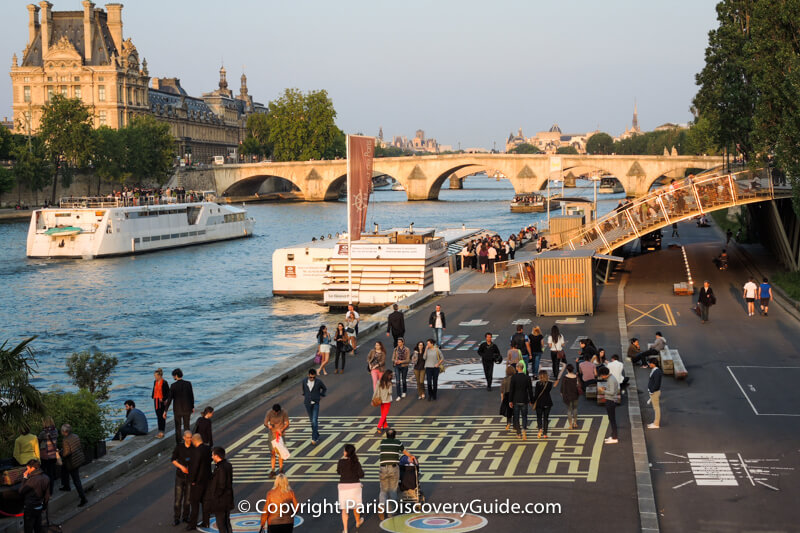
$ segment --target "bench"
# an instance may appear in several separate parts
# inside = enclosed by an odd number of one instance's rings
[[[674,377],[678,380],[682,380],[688,377],[688,372],[677,350],[671,350],[672,354],[674,371]]]
[[[677,350],[669,349],[668,347],[661,351],[659,356],[660,360],[661,368],[664,374],[671,375],[674,373],[674,363],[675,357],[679,357]]]
[[[694,287],[690,285],[686,281],[681,283],[675,283],[673,286],[673,293],[676,295],[687,295],[691,296],[694,292]]]
[[[648,359],[652,358],[656,358],[659,362],[659,366],[663,368],[662,358],[661,354],[665,351],[669,350],[669,346],[665,344],[664,348],[659,354],[652,356],[648,356],[647,360]],[[648,343],[647,346],[648,350],[653,348],[653,343]],[[645,359],[645,365],[647,362]]]

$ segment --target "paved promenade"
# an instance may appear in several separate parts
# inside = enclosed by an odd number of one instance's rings
[[[678,349],[690,373],[686,382],[665,375],[662,391],[662,429],[645,430],[660,529],[667,532],[799,531],[791,506],[800,496],[797,418],[800,414],[800,393],[795,385],[800,372],[794,345],[800,334],[800,324],[775,303],[769,317],[747,317],[740,293],[749,268],[733,252],[729,271],[719,272],[710,262],[724,244],[717,231],[681,223],[681,234],[696,285],[710,278],[719,302],[704,326],[690,309],[697,297],[672,296],[672,284],[686,279],[681,249],[666,249],[676,239],[664,238],[665,250],[628,259],[623,316],[628,335],[640,337],[643,347],[659,329],[673,349]],[[448,368],[441,378],[438,402],[418,401],[412,377],[408,397],[392,404],[389,421],[406,447],[420,459],[421,486],[429,503],[504,502],[560,504],[561,513],[526,515],[491,514],[478,508],[473,516],[400,517],[382,523],[371,513],[359,531],[414,531],[451,524],[447,531],[509,531],[538,528],[548,531],[639,531],[640,521],[627,401],[618,409],[620,444],[603,445],[607,430],[605,410],[582,396],[578,430],[566,429],[565,408],[556,392],[549,440],[537,440],[534,428],[525,443],[516,438],[499,415],[499,386],[487,393],[476,349],[486,331],[495,333],[504,355],[516,322],[529,331],[535,323],[548,330],[555,319],[536,319],[529,288],[454,295],[430,301],[407,315],[407,340],[412,343],[432,336],[426,320],[435,303],[440,303],[448,318],[444,351]],[[367,475],[364,481],[364,503],[378,499],[376,409],[370,405],[371,381],[364,364],[367,350],[377,340],[392,345],[382,330],[359,339],[359,355],[349,357],[345,374],[322,376],[329,390],[320,411],[321,443],[313,448],[298,380],[255,403],[246,413],[215,429],[215,443],[227,448],[234,467],[235,500],[251,507],[251,513],[233,517],[240,531],[258,531],[252,509],[271,487],[267,438],[262,422],[265,412],[277,400],[288,410],[292,424],[286,439],[293,456],[287,463],[287,474],[300,502],[336,501],[336,464],[345,443],[355,444]],[[91,506],[65,523],[64,531],[177,531],[171,524],[174,469],[164,455],[131,480],[121,480],[117,489],[101,501],[90,492]],[[589,336],[610,355],[620,349],[616,282],[600,288],[596,314],[560,324],[568,345],[568,358],[575,358],[578,338]],[[297,531],[341,531],[340,516],[329,513],[316,517],[304,511]],[[636,369],[640,406],[645,423],[652,421],[652,409],[646,405],[647,370]],[[495,372],[497,386],[502,375],[500,365]],[[550,367],[547,353],[541,366]]]

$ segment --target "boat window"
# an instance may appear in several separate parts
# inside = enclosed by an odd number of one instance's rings
[[[294,254],[287,254],[287,260],[289,261],[293,261],[294,259]]]
[[[189,236],[196,236],[197,234],[197,232],[195,231],[191,231],[190,233],[189,231]]]
[[[134,238],[134,244],[136,244],[140,243],[140,238]]]
[[[166,240],[170,239],[170,235],[166,234],[168,235],[161,235],[161,240]]]
[[[142,238],[142,242],[150,242],[151,238],[148,236],[146,236]]]
[[[179,234],[171,234],[170,238],[178,238],[179,236]]]
[[[206,230],[200,230],[196,233],[199,235],[204,235],[206,234]]]
[[[184,232],[180,234],[180,237],[186,237],[188,236],[188,232]]]
[[[202,207],[198,206],[193,206],[188,208],[187,215],[188,223],[191,225],[195,225],[199,216]]]

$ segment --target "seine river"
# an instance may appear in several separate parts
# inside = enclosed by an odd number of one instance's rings
[[[273,363],[312,344],[318,324],[338,321],[340,317],[327,315],[326,309],[312,302],[271,296],[271,259],[273,250],[344,230],[346,207],[344,202],[323,203],[249,204],[248,211],[256,220],[254,238],[125,257],[94,260],[33,260],[25,257],[26,223],[0,224],[0,294],[0,343],[7,339],[13,345],[31,335],[39,336],[32,344],[40,366],[34,383],[43,390],[55,386],[70,388],[63,361],[70,353],[93,348],[119,357],[110,396],[115,407],[128,397],[137,401],[154,424],[154,415],[149,398],[153,369],[163,367],[166,377],[174,367],[181,367],[186,378],[194,383],[196,398],[203,402],[243,380],[270,368]],[[480,227],[496,231],[504,237],[546,217],[542,214],[509,213],[509,203],[514,194],[510,181],[473,177],[465,180],[465,190],[441,190],[440,202],[405,202],[405,192],[375,191],[368,212],[368,228],[376,221],[381,227],[404,226],[413,221],[416,227]],[[609,212],[623,195],[602,195],[599,212]],[[568,194],[591,198],[592,188],[568,189]]]

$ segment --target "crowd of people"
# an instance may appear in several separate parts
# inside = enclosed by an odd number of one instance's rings
[[[511,234],[505,241],[499,235],[487,236],[470,240],[463,247],[459,254],[461,268],[467,268],[478,270],[482,273],[489,273],[494,272],[494,263],[514,260],[516,251],[525,241],[533,240],[537,241],[537,251],[541,251],[541,243],[544,238],[539,235],[536,226],[528,226],[515,234]],[[546,239],[544,245],[546,249]]]
[[[188,191],[183,187],[150,188],[140,187],[129,187],[125,186],[120,190],[115,190],[106,196],[107,199],[115,199],[122,205],[128,206],[149,205],[169,204],[174,203],[189,203],[203,200],[204,196],[202,192],[196,191]]]

